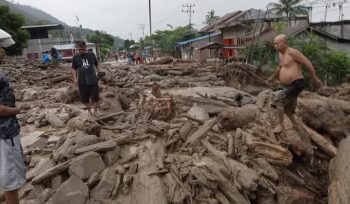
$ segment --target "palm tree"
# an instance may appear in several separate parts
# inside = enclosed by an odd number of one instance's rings
[[[211,12],[210,10],[206,16],[206,18],[205,23],[209,25],[213,22],[219,19],[220,18],[219,16],[215,16],[215,10],[211,10]]]
[[[308,15],[308,8],[299,4],[303,1],[301,0],[279,0],[279,3],[271,3],[267,6],[269,7],[273,7],[270,10],[274,12],[278,15],[283,15],[287,16],[290,25],[290,19],[291,17],[295,17],[298,15]]]

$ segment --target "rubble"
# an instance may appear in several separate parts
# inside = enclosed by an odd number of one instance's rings
[[[76,87],[71,83],[69,65],[62,65],[58,68],[39,69],[35,64],[26,63],[19,69],[11,63],[5,64],[4,69],[12,82],[19,105],[24,108],[18,116],[22,127],[22,144],[28,168],[27,184],[20,194],[22,203],[116,203],[135,204],[174,203],[178,204],[249,203],[269,204],[302,203],[327,203],[328,199],[336,202],[346,198],[345,178],[346,141],[340,141],[348,135],[350,104],[343,86],[323,91],[322,95],[304,91],[298,102],[297,125],[286,119],[286,131],[276,135],[272,130],[277,123],[277,112],[271,105],[271,90],[259,91],[265,85],[256,73],[256,67],[235,63],[223,67],[219,66],[164,58],[155,65],[143,65],[129,66],[104,62],[100,67],[106,74],[101,80],[101,109],[96,118],[90,117],[79,99]],[[331,165],[328,171],[329,162],[333,158]],[[327,175],[330,171],[330,181]]]
[[[69,170],[68,170],[70,175],[74,175],[83,180],[89,179],[92,174],[101,172],[105,167],[105,165],[101,157],[98,153],[94,152],[88,152],[86,153],[81,155],[75,158],[70,162],[69,166]]]
[[[84,183],[77,177],[73,175],[68,180],[64,182],[61,186],[55,193],[52,197],[51,200],[52,204],[63,204],[61,203],[70,204],[85,204],[86,201],[88,196],[88,186]]]

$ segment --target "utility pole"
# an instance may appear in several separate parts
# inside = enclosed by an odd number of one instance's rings
[[[182,9],[182,13],[188,13],[189,15],[189,26],[193,25],[192,24],[192,15],[194,12],[193,6],[194,8],[195,6],[195,4],[185,4],[187,5],[182,5],[183,9],[184,7],[185,9],[186,10]]]
[[[143,37],[144,40],[145,36],[145,32],[144,34],[145,28],[145,24],[139,24],[139,29],[143,30],[142,31]]]
[[[150,32],[151,46],[151,55],[153,59],[153,44],[152,29],[152,22],[151,7],[151,0],[149,0],[149,20]]]
[[[132,40],[132,34],[133,36],[132,32],[129,32],[130,40]]]
[[[330,5],[327,4],[325,8],[325,22],[327,22],[327,16],[328,8],[330,8]]]

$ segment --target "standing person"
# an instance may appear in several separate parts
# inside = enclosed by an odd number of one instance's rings
[[[10,85],[8,80],[0,68],[0,190],[5,192],[5,198],[7,204],[19,204],[18,190],[25,184],[26,180],[26,170],[25,166],[20,138],[20,126],[17,119],[16,115],[20,113],[21,109],[16,106],[16,102],[13,90]]]
[[[289,47],[287,40],[287,36],[283,34],[276,36],[274,41],[274,45],[275,49],[279,52],[279,64],[274,72],[270,78],[268,78],[267,83],[271,83],[274,79],[278,77],[279,81],[283,85],[283,89],[278,91],[274,92],[274,104],[278,111],[278,117],[279,121],[278,125],[274,128],[274,132],[278,133],[282,132],[285,128],[283,124],[284,112],[290,118],[294,125],[297,124],[296,120],[294,115],[297,104],[297,97],[303,90],[306,86],[305,80],[302,74],[301,65],[304,65],[306,69],[309,73],[315,88],[320,88],[322,85],[322,83],[317,77],[313,66],[309,59],[304,56],[301,52],[293,48]]]
[[[80,41],[76,43],[76,45],[78,52],[73,58],[72,65],[72,70],[74,83],[78,86],[80,94],[80,98],[81,102],[85,104],[88,111],[92,116],[96,116],[98,107],[99,97],[99,91],[98,80],[96,72],[99,73],[98,64],[95,54],[92,52],[86,52],[86,44],[84,41]],[[91,109],[91,105],[93,106],[94,110],[92,113]]]

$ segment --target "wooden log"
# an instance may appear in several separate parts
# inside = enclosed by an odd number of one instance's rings
[[[32,184],[38,184],[44,181],[45,180],[50,178],[56,175],[61,173],[62,172],[67,170],[69,166],[70,161],[69,161],[62,163],[49,169],[35,177],[32,181]]]
[[[349,168],[350,170],[350,137],[348,137],[341,141],[339,146],[337,155],[331,161],[329,167],[329,171],[330,185],[328,190],[329,194],[328,199],[328,204],[341,204],[350,203],[350,199],[349,195],[350,189],[350,173]]]
[[[122,112],[113,113],[101,116],[96,119],[96,123],[97,122],[110,119],[114,117],[119,116],[124,114],[124,111],[120,111]]]
[[[61,76],[49,79],[49,82],[52,83],[56,83],[67,80],[72,77],[70,76],[72,75],[64,75],[66,76]]]
[[[130,142],[130,136],[122,136],[117,138],[116,138],[111,141],[113,141],[118,145],[125,144],[129,142]]]
[[[219,127],[228,130],[234,130],[237,128],[241,128],[247,125],[251,122],[255,120],[257,116],[257,113],[258,107],[254,105],[246,105],[248,106],[240,107],[234,107],[223,111],[219,114],[218,119],[218,123]]]
[[[213,118],[209,120],[195,132],[189,137],[188,138],[185,143],[185,146],[189,144],[193,143],[198,140],[199,140],[205,136],[212,127],[217,121],[217,119],[215,118]]]
[[[156,65],[171,64],[173,62],[173,58],[171,57],[166,57],[162,58],[154,62],[149,63],[149,65]]]
[[[214,189],[218,189],[219,188],[230,202],[230,203],[237,204],[248,204],[250,203],[238,190],[236,186],[223,175],[219,169],[218,164],[214,161],[210,159],[206,159],[205,161],[203,160],[199,163],[195,163],[195,165],[204,170],[205,170],[205,172],[201,171],[194,171],[194,173],[200,172],[201,173],[205,173],[206,176],[193,174],[195,175],[192,176],[196,177],[201,178],[203,179],[199,180],[204,185],[214,187]]]
[[[127,129],[132,127],[134,125],[128,124],[124,124],[124,125],[108,126],[100,126],[101,129],[112,130],[122,130]]]
[[[258,175],[254,170],[249,168],[244,164],[231,159],[227,158],[227,153],[218,150],[206,140],[202,140],[201,142],[204,147],[212,154],[213,154],[216,160],[214,161],[222,161],[223,164],[229,169],[230,173],[241,185],[244,189],[248,191],[252,191],[256,190],[259,176]]]
[[[305,124],[301,123],[302,126],[307,132],[310,136],[313,141],[325,152],[330,156],[333,157],[337,155],[337,148],[333,146],[333,144],[321,135],[307,126]]]
[[[228,156],[231,157],[233,156],[234,148],[234,136],[231,134],[227,134],[228,140]]]
[[[258,155],[263,157],[272,164],[277,165],[285,166],[289,166],[293,161],[293,155],[287,150],[289,149],[284,148],[281,146],[268,143],[264,142],[258,142],[253,140],[254,136],[252,136],[248,133],[244,132],[245,142],[248,147],[249,151],[250,151]]]
[[[78,155],[83,153],[92,151],[97,152],[105,152],[114,149],[116,146],[117,145],[116,142],[112,141],[105,141],[107,142],[103,142],[99,143],[77,149],[73,152]]]

